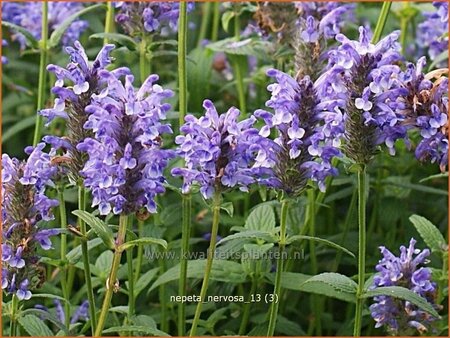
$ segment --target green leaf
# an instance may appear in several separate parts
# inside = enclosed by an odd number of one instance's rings
[[[209,97],[210,85],[210,80],[212,71],[213,53],[211,50],[204,48],[195,48],[190,52],[187,67],[187,77],[189,85],[188,87],[189,95],[189,111],[196,112],[203,111],[202,105],[204,100]]]
[[[34,115],[20,120],[16,123],[7,129],[2,135],[2,143],[6,143],[6,141],[20,132],[32,126],[36,123],[36,116]]]
[[[213,262],[210,279],[227,283],[242,283],[246,281],[246,276],[242,267],[241,264],[232,261],[220,260],[216,259]],[[179,280],[180,276],[180,265],[178,264],[171,268],[161,275],[155,282],[149,290],[153,290],[159,286],[166,283]],[[200,260],[192,260],[188,261],[187,278],[203,279],[206,265],[206,259]]]
[[[229,216],[233,217],[234,210],[233,203],[231,202],[226,202],[221,205],[221,209],[225,211]]]
[[[53,336],[53,333],[44,322],[43,320],[32,314],[29,314],[18,318],[19,325],[20,324],[30,336]]]
[[[282,288],[293,290],[302,291],[302,284],[312,277],[311,275],[302,274],[302,273],[287,272],[283,272],[281,278],[281,284]],[[274,284],[275,278],[275,273],[271,273],[266,275],[266,276],[270,283]]]
[[[113,312],[122,314],[127,315],[129,310],[129,307],[127,306],[114,306],[116,307],[111,307],[109,310],[109,312]]]
[[[447,244],[443,236],[437,227],[425,218],[421,216],[417,215],[412,215],[409,219],[413,224],[416,229],[424,241],[430,249],[434,252],[442,252],[448,250]]]
[[[38,40],[35,39],[31,32],[22,27],[12,23],[6,21],[2,21],[1,24],[5,27],[10,29],[15,32],[19,33],[23,35],[28,45],[35,49],[39,49],[39,45]]]
[[[418,184],[406,183],[392,182],[388,180],[384,180],[383,183],[388,185],[389,186],[394,185],[400,187],[406,188],[422,192],[439,195],[448,196],[448,191],[441,189],[434,188],[425,186]]]
[[[64,332],[66,336],[69,336],[69,332],[67,328],[53,315],[46,311],[39,309],[31,308],[25,310],[21,312],[21,316],[32,315],[39,317],[37,318],[42,318],[42,320],[48,320],[52,322],[59,330]]]
[[[236,239],[258,239],[271,243],[276,241],[276,237],[270,233],[264,231],[252,230],[246,230],[248,231],[244,231],[233,234],[226,237],[219,241],[218,245],[222,244],[228,241]]]
[[[230,24],[231,19],[235,16],[235,12],[233,11],[226,11],[226,12],[222,14],[221,19],[222,25],[225,32],[228,32],[229,22]]]
[[[156,276],[159,270],[159,268],[155,268],[148,271],[141,276],[136,283],[135,288],[135,297],[139,297],[138,296],[148,285]]]
[[[272,206],[265,204],[257,207],[252,210],[247,219],[245,224],[245,228],[249,230],[255,230],[260,231],[273,232],[276,226],[275,214]]]
[[[53,299],[57,299],[61,301],[66,302],[66,299],[62,297],[56,295],[50,294],[32,294],[32,297],[30,298],[44,298]]]
[[[353,280],[346,276],[336,273],[323,273],[312,277],[300,285],[301,290],[305,292],[323,295],[334,298],[349,302],[356,302],[356,296],[357,284]]]
[[[262,55],[267,54],[267,52],[270,48],[272,46],[271,43],[254,39],[247,39],[238,41],[234,38],[228,38],[223,40],[208,44],[207,48],[212,50],[216,52],[224,52],[231,55]]]
[[[149,237],[143,237],[145,238],[141,238],[127,242],[119,246],[119,251],[123,251],[133,247],[137,245],[143,244],[144,245],[156,244],[161,246],[165,249],[167,249],[167,244],[166,240]]]
[[[107,225],[107,224],[100,219],[85,211],[81,210],[76,210],[71,213],[80,218],[88,224],[102,240],[105,245],[110,249],[115,249],[114,236],[112,230]]]
[[[122,326],[118,326],[109,328],[102,331],[102,333],[111,333],[130,332],[137,332],[153,336],[171,336],[166,333],[155,328],[147,326],[128,325],[124,325]]]
[[[328,240],[317,237],[314,237],[302,235],[293,235],[295,236],[288,237],[286,241],[287,244],[290,244],[296,241],[309,240],[317,242],[334,248],[342,251],[354,258],[355,258],[355,256],[352,252],[345,248],[335,243]]]
[[[82,255],[81,245],[78,245],[78,246],[71,250],[66,256],[67,259],[70,264],[75,265],[80,259]],[[87,242],[88,250],[89,251],[94,248],[98,246],[102,243],[103,243],[102,239],[98,238],[93,238],[95,239],[90,240]]]
[[[78,17],[83,15],[89,12],[93,11],[97,9],[102,8],[106,9],[107,7],[103,4],[98,4],[92,6],[86,7],[70,16],[55,29],[51,35],[48,41],[48,47],[51,48],[56,47],[59,43],[63,35],[69,27]]]
[[[111,268],[114,256],[113,252],[110,250],[106,250],[99,255],[95,262],[95,264],[93,268],[92,269],[92,273],[96,275],[101,278],[105,278],[106,279],[108,275],[108,273]]]
[[[448,172],[444,172],[446,173],[441,173],[429,176],[420,180],[419,182],[421,183],[426,181],[431,180],[443,178],[447,178],[448,180],[449,174]]]
[[[431,315],[437,318],[441,318],[439,315],[430,303],[428,303],[426,299],[420,296],[414,292],[410,290],[403,287],[395,286],[389,286],[387,287],[380,287],[370,290],[366,291],[363,296],[365,298],[370,298],[382,295],[389,296],[405,300],[417,306]]]
[[[90,36],[89,39],[100,39],[102,40],[106,38],[107,39],[114,42],[126,47],[130,50],[133,51],[137,49],[137,44],[135,40],[128,36],[123,34],[115,33],[107,33],[101,32],[103,33],[97,33]]]
[[[435,57],[433,61],[428,68],[429,71],[434,69],[437,65],[447,60],[448,60],[448,51],[446,50],[444,51]]]

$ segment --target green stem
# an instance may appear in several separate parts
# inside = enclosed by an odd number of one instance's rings
[[[107,4],[107,9],[105,23],[105,28],[104,32],[107,33],[111,33],[113,32],[114,20],[114,10],[113,3],[112,1],[108,1]],[[108,44],[109,42],[108,38],[106,36],[104,39],[104,45]]]
[[[42,1],[42,22],[40,48],[40,62],[39,73],[38,88],[37,109],[38,113],[37,115],[35,128],[33,140],[33,146],[36,146],[40,142],[43,125],[43,116],[39,114],[39,111],[44,108],[46,85],[46,68],[48,49],[48,1]]]
[[[86,237],[87,231],[85,221],[78,217],[78,222],[81,234],[83,235],[81,242],[82,255],[83,267],[85,276],[85,280],[89,305],[89,308],[92,332],[95,332],[96,328],[96,310],[94,297],[91,277],[89,259],[89,255]],[[86,192],[83,186],[80,185],[78,188],[78,209],[85,211],[86,209]]]
[[[140,73],[141,84],[143,84],[147,77],[150,75],[151,71],[150,61],[151,57],[147,48],[150,42],[150,40],[148,37],[144,36],[141,41],[139,47],[140,55],[139,59]]]
[[[70,306],[69,304],[70,294],[67,283],[68,275],[66,253],[67,255],[67,236],[65,233],[61,233],[61,238],[60,257],[62,265],[61,274],[61,286],[64,297],[66,301],[64,302],[65,312],[65,326],[69,328],[70,322]],[[57,189],[59,205],[60,219],[61,228],[67,229],[67,217],[64,196],[64,188],[65,187],[61,186]]]
[[[137,250],[137,261],[135,271],[135,282],[139,281],[141,266],[142,268],[142,264],[144,248],[142,244],[139,244]],[[144,236],[144,222],[140,220],[138,220],[138,234],[139,238],[145,237]]]
[[[240,336],[245,334],[247,327],[250,315],[250,310],[252,305],[251,300],[252,294],[253,296],[256,291],[257,282],[256,284],[256,278],[252,278],[251,290],[250,291],[247,301],[244,305],[244,307],[241,324],[239,329],[239,333],[238,333]]]
[[[316,335],[321,337],[321,330],[322,332],[321,323],[321,317],[319,299],[316,295],[311,295],[311,303],[313,310],[313,319],[310,323],[310,329],[311,335],[314,328],[316,329]],[[307,193],[308,199],[308,212],[309,230],[309,234],[311,237],[315,237],[315,218],[316,214],[315,207],[315,201],[316,197],[313,189],[309,189]],[[311,275],[316,275],[318,271],[318,266],[314,241],[309,241],[310,252],[311,270]]]
[[[178,295],[184,296],[186,295],[187,279],[187,271],[188,259],[187,255],[189,250],[189,244],[191,224],[191,214],[192,198],[190,194],[183,194],[182,197],[182,245],[181,251],[180,274],[180,279],[179,284]],[[185,321],[186,317],[185,308],[185,303],[181,302],[178,307],[178,336],[184,336],[186,329]]]
[[[376,26],[373,33],[372,42],[374,44],[378,43],[382,35],[383,30],[387,21],[388,16],[390,12],[390,10],[392,3],[391,1],[384,1],[380,12]]]
[[[167,332],[169,327],[168,316],[168,312],[166,294],[166,287],[165,283],[164,283],[159,286],[159,300],[161,308],[161,329],[163,332]],[[159,265],[161,274],[163,274],[166,270],[165,260],[163,259],[159,259]]]
[[[211,41],[213,42],[218,40],[219,27],[220,23],[220,2],[218,1],[213,3],[213,21],[212,26]]]
[[[184,1],[180,2],[178,32],[178,70],[179,92],[179,126],[183,125],[185,116],[187,113],[187,77],[186,68],[187,38],[187,3]]]
[[[105,322],[110,306],[113,292],[115,292],[117,276],[118,269],[119,269],[122,252],[119,248],[125,241],[125,237],[128,224],[128,216],[121,214],[119,221],[119,228],[115,244],[115,248],[113,260],[106,285],[106,291],[97,327],[95,331],[95,337],[101,336],[105,323]]]
[[[129,248],[126,252],[126,256],[128,272],[129,279],[128,282],[128,321],[129,325],[131,322],[131,318],[134,314],[135,310],[135,298],[134,287],[135,283],[134,276],[133,271],[134,273],[133,266],[133,248]],[[130,222],[129,230],[132,231],[132,223]]]
[[[202,18],[201,23],[198,39],[197,45],[200,47],[202,43],[203,40],[205,39],[210,17],[211,7],[211,2],[206,2],[204,3],[203,4],[203,9],[201,17]]]
[[[236,80],[236,87],[238,95],[239,105],[240,110],[243,116],[246,114],[246,98],[245,91],[246,93],[244,82],[244,75],[241,67],[240,58],[245,58],[246,61],[246,56],[228,55],[232,64],[233,69]],[[236,41],[240,41],[240,20],[238,14],[235,17],[235,35]]]
[[[358,261],[358,283],[356,303],[356,308],[354,330],[354,336],[356,337],[360,336],[361,330],[362,315],[364,302],[364,298],[362,298],[364,292],[365,274],[365,262],[366,240],[366,170],[364,166],[358,173],[358,213],[359,233],[358,246],[359,244]]]
[[[11,310],[10,329],[10,337],[17,336],[17,315],[18,305],[19,301],[15,293],[14,295],[13,293],[12,298]]]
[[[200,294],[200,300],[196,308],[195,314],[190,333],[190,337],[196,336],[196,331],[202,310],[202,306],[206,296],[211,271],[214,258],[218,232],[220,215],[221,197],[220,191],[215,193],[213,200],[213,220],[211,232],[211,237],[210,244],[209,248],[207,252],[207,259],[203,281]]]
[[[278,313],[279,303],[280,299],[278,299],[280,294],[281,288],[281,278],[283,270],[284,262],[284,254],[286,242],[286,227],[288,211],[289,203],[288,199],[284,199],[281,203],[280,231],[279,250],[279,259],[277,263],[277,267],[275,280],[274,291],[275,301],[273,301],[270,308],[269,323],[267,334],[267,336],[273,336],[275,332],[276,324]]]

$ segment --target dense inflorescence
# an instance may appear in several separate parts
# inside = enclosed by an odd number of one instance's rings
[[[263,119],[265,123],[260,132],[266,143],[258,152],[257,165],[272,171],[273,179],[260,182],[282,190],[289,195],[297,196],[306,189],[308,180],[311,179],[318,182],[320,188],[324,190],[324,178],[337,172],[331,165],[331,158],[339,154],[337,149],[327,142],[325,135],[317,129],[320,118],[317,108],[319,101],[313,82],[306,76],[302,79],[297,81],[288,75],[280,71],[273,69],[268,72],[268,75],[275,78],[277,82],[269,85],[268,89],[272,94],[271,99],[266,103],[267,107],[272,108],[274,113],[263,110],[257,110],[254,115]],[[277,129],[277,137],[273,142],[270,137],[272,127]]]
[[[45,193],[47,187],[53,185],[52,178],[56,174],[56,169],[51,163],[51,157],[42,151],[45,146],[43,142],[33,149],[25,149],[29,155],[27,161],[20,161],[5,154],[2,155],[2,238],[2,287],[7,293],[16,294],[19,299],[30,299],[32,290],[41,284],[45,274],[38,262],[37,248],[40,247],[46,251],[53,247],[49,238],[59,233],[58,229],[42,229],[39,222],[53,219],[52,208],[58,205],[58,201],[48,198]]]
[[[93,137],[89,137],[77,145],[77,150],[87,153],[88,160],[81,172],[85,186],[91,189],[93,197],[93,206],[98,206],[101,214],[105,215],[111,212],[115,214],[129,214],[137,211],[144,207],[150,212],[156,212],[155,196],[165,191],[163,171],[169,159],[174,156],[173,151],[161,149],[162,143],[162,135],[173,132],[169,125],[160,122],[166,118],[165,114],[170,108],[170,104],[161,102],[174,94],[154,83],[158,80],[158,75],[150,75],[138,91],[133,86],[133,76],[127,75],[123,84],[114,74],[103,70],[99,75],[107,80],[107,86],[101,94],[93,95],[94,101],[85,108],[89,115],[84,128],[93,132]]]
[[[377,273],[374,278],[372,288],[390,286],[401,286],[409,289],[426,299],[429,303],[434,304],[434,300],[436,289],[435,283],[431,281],[431,269],[420,266],[427,263],[426,259],[430,254],[429,249],[420,250],[415,248],[416,241],[411,239],[408,249],[404,246],[400,246],[400,257],[396,256],[384,247],[380,247],[383,257],[376,266]],[[380,327],[384,326],[390,334],[397,335],[410,335],[414,334],[416,330],[421,333],[427,332],[432,321],[436,319],[414,305],[407,301],[387,296],[378,296],[374,298],[375,303],[370,306],[371,315],[376,322],[376,327]]]
[[[7,21],[22,27],[29,31],[38,41],[41,37],[42,17],[42,6],[41,2],[2,2],[2,20]],[[48,20],[50,33],[56,29],[69,17],[79,11],[83,8],[83,4],[79,2],[48,2]],[[62,37],[62,44],[66,46],[77,40],[82,33],[88,26],[88,21],[76,19],[70,25]],[[23,50],[26,46],[26,39],[21,33],[15,33],[12,38],[18,40]]]
[[[395,153],[394,146],[395,141],[405,137],[407,128],[400,123],[401,119],[395,111],[390,107],[390,103],[396,100],[398,83],[400,68],[397,64],[402,58],[399,53],[400,46],[397,42],[398,32],[390,34],[376,44],[370,43],[370,33],[366,28],[360,27],[360,41],[353,41],[340,34],[335,37],[340,42],[340,46],[335,50],[329,52],[330,59],[328,69],[317,81],[318,93],[324,99],[320,105],[326,122],[323,126],[324,133],[328,133],[338,143],[343,139],[342,149],[345,155],[356,163],[364,165],[369,163],[377,151],[379,145],[384,143],[388,148],[391,154]]]
[[[423,55],[427,53],[430,60],[434,60],[442,53],[448,49],[448,2],[432,2],[437,11],[423,13],[425,20],[417,26],[417,37],[416,41],[419,49],[417,54]],[[446,62],[441,63],[445,66]]]
[[[400,116],[402,116],[404,123],[409,129],[413,128],[419,130],[421,138],[415,152],[416,156],[421,162],[430,161],[439,165],[442,172],[448,167],[448,78],[446,77],[447,69],[433,71],[427,74],[422,73],[426,63],[425,56],[418,60],[417,65],[412,64],[408,64],[405,70],[400,76],[401,87],[398,91],[398,97],[394,106]]]
[[[180,129],[184,135],[177,136],[175,142],[179,145],[178,155],[185,160],[186,164],[185,168],[174,168],[171,173],[176,176],[182,176],[184,180],[182,190],[185,194],[190,191],[192,185],[196,183],[200,185],[200,191],[205,198],[211,198],[215,192],[221,192],[228,188],[237,187],[243,191],[247,191],[249,185],[255,182],[255,177],[261,170],[257,168],[253,168],[255,153],[260,147],[258,130],[252,127],[256,120],[253,116],[238,122],[240,111],[233,107],[223,114],[219,115],[211,100],[205,100],[203,105],[206,110],[204,116],[197,118],[191,114],[185,117],[186,122]]]
[[[78,144],[91,135],[91,131],[87,130],[83,127],[88,118],[88,113],[85,108],[92,103],[93,96],[101,94],[105,89],[107,85],[106,77],[99,74],[103,70],[113,61],[109,54],[115,45],[105,45],[98,54],[94,61],[90,63],[82,45],[77,40],[72,47],[67,47],[66,51],[70,56],[71,61],[66,68],[51,64],[46,68],[51,72],[55,74],[57,80],[52,90],[56,97],[53,108],[43,109],[39,113],[48,119],[48,125],[57,117],[65,118],[67,125],[67,136],[63,137],[59,137],[52,135],[45,136],[43,140],[51,145],[54,150],[63,150],[63,156],[61,158],[67,166],[73,180],[76,181],[80,178],[79,173],[86,161],[86,155],[75,148]],[[127,68],[119,68],[111,72],[114,76],[119,76],[130,73]]]
[[[160,32],[167,27],[175,31],[177,30],[179,11],[179,2],[120,2],[115,6],[119,9],[116,18],[116,22],[123,27],[126,32],[132,36],[137,36],[156,32]],[[188,3],[188,11],[190,11],[194,8],[194,3]]]

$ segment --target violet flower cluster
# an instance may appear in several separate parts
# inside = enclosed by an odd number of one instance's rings
[[[42,229],[39,222],[53,219],[52,208],[58,205],[58,201],[47,197],[45,193],[47,187],[53,185],[52,179],[57,169],[52,165],[50,155],[42,151],[46,144],[40,142],[34,150],[30,147],[25,150],[29,155],[27,161],[20,161],[5,154],[2,155],[2,197],[1,201],[2,209],[2,288],[8,293],[16,295],[19,300],[31,298],[31,290],[40,285],[45,275],[39,264],[39,258],[36,251],[39,246],[44,250],[48,250],[52,248],[50,237],[59,233],[58,229]]]
[[[155,83],[158,79],[158,75],[150,75],[138,91],[133,86],[133,75],[127,75],[123,84],[113,73],[103,70],[99,75],[107,80],[107,86],[103,92],[97,95],[93,95],[93,102],[85,108],[89,116],[83,128],[93,132],[93,137],[89,137],[77,145],[77,150],[87,153],[88,159],[81,173],[86,187],[90,188],[93,196],[93,206],[98,206],[101,215],[105,215],[111,212],[115,214],[128,214],[138,211],[144,207],[151,213],[156,212],[155,195],[165,192],[163,171],[167,164],[168,160],[174,156],[173,151],[161,149],[162,143],[162,135],[172,133],[170,126],[160,122],[166,118],[165,114],[170,108],[170,104],[162,102],[173,95],[172,91],[164,89]]]
[[[102,48],[93,62],[89,61],[84,49],[80,43],[76,40],[73,47],[66,47],[66,51],[70,56],[71,61],[66,68],[51,64],[46,68],[55,75],[57,80],[51,92],[56,96],[54,108],[44,109],[38,112],[47,119],[47,124],[49,124],[57,117],[66,119],[68,135],[65,137],[60,137],[52,135],[45,136],[43,140],[51,145],[54,150],[62,150],[72,179],[76,181],[80,178],[79,173],[86,161],[86,155],[76,149],[78,144],[91,135],[91,132],[83,127],[88,118],[86,107],[92,103],[93,96],[101,93],[107,88],[107,81],[105,77],[100,75],[100,71],[104,70],[113,61],[109,54],[115,45],[106,45]],[[120,76],[129,73],[128,68],[119,68],[110,72],[116,76]]]
[[[342,149],[346,156],[356,163],[364,165],[369,163],[381,144],[385,144],[391,154],[395,153],[394,145],[396,140],[405,138],[407,129],[401,122],[402,118],[390,105],[397,99],[398,77],[401,70],[397,64],[402,58],[399,53],[400,47],[397,41],[398,32],[391,33],[376,44],[370,43],[371,35],[366,28],[360,27],[360,36],[359,41],[350,40],[340,33],[335,38],[340,42],[340,46],[335,50],[329,52],[330,59],[327,71],[316,82],[318,93],[322,100],[319,105],[325,122],[322,127],[323,133],[333,139],[335,144],[343,143]]]
[[[7,21],[22,27],[29,31],[38,41],[41,37],[42,21],[42,6],[41,2],[2,2],[2,20]],[[70,16],[83,9],[83,4],[79,2],[48,2],[48,20],[50,33],[56,29]],[[88,26],[88,22],[84,20],[76,19],[70,25],[64,34],[61,41],[65,47],[77,40],[82,33]],[[12,37],[20,43],[22,49],[26,49],[26,39],[21,33],[15,33]]]
[[[70,324],[72,325],[77,323],[81,321],[88,321],[89,317],[88,308],[89,310],[89,302],[85,299],[70,318]],[[65,323],[65,311],[59,299],[54,299],[53,302],[55,306],[56,317],[62,325]],[[34,307],[45,312],[50,312],[48,308],[39,304]],[[45,316],[40,319],[45,320]]]
[[[300,80],[295,80],[290,76],[278,70],[273,69],[268,71],[268,75],[276,79],[275,83],[269,85],[268,89],[272,94],[271,99],[267,101],[266,106],[273,109],[274,113],[263,110],[257,110],[254,115],[263,119],[265,123],[259,134],[265,139],[256,159],[256,165],[271,170],[271,175],[260,183],[283,190],[289,195],[297,196],[305,190],[309,179],[317,182],[322,191],[325,187],[324,181],[326,177],[337,173],[331,164],[331,159],[340,153],[327,139],[326,135],[318,127],[321,118],[317,109],[320,99],[317,95],[314,84],[307,75]],[[269,138],[273,127],[277,130],[277,137],[273,141]]]
[[[408,64],[406,70],[400,75],[401,87],[398,91],[398,98],[395,104],[395,108],[399,115],[403,117],[403,124],[409,128],[418,130],[420,134],[420,140],[416,148],[415,153],[416,157],[422,162],[430,161],[432,163],[437,163],[440,167],[441,171],[445,171],[448,165],[448,80],[445,69],[444,71],[437,70],[425,75],[423,72],[426,62],[425,56],[418,60],[417,65],[412,64]]]
[[[396,256],[384,247],[380,247],[383,257],[375,267],[378,272],[374,278],[372,288],[390,286],[401,286],[409,289],[425,299],[432,304],[436,290],[436,284],[431,281],[431,270],[421,266],[427,263],[426,259],[430,254],[429,249],[420,250],[415,248],[416,241],[411,239],[408,249],[404,246],[400,246],[400,257]],[[416,332],[423,333],[429,330],[431,322],[436,319],[409,302],[391,297],[387,296],[376,296],[374,299],[375,303],[370,306],[371,315],[376,322],[375,327],[385,327],[390,334],[395,335],[412,335]]]
[[[448,50],[448,2],[441,1],[437,1],[432,3],[436,9],[436,11],[423,13],[425,20],[417,26],[417,39],[416,39],[419,49],[420,56],[427,52],[430,60],[434,60],[442,53]],[[446,61],[441,64],[445,67]]]
[[[118,2],[115,7],[119,9],[116,17],[116,21],[126,32],[132,36],[137,36],[150,33],[159,32],[167,27],[176,32],[177,29],[179,13],[179,2]],[[190,11],[194,8],[194,4],[190,1],[187,6],[187,10]]]
[[[185,116],[185,123],[179,130],[184,134],[176,137],[175,141],[179,146],[177,153],[185,162],[185,168],[176,168],[172,169],[172,175],[183,177],[184,181],[182,188],[182,193],[188,193],[194,183],[200,185],[200,191],[204,198],[211,198],[215,193],[219,193],[229,188],[238,187],[242,191],[248,191],[248,186],[256,182],[256,178],[263,170],[259,168],[253,168],[255,155],[261,146],[259,142],[261,138],[258,134],[258,130],[252,127],[257,120],[253,117],[238,121],[240,111],[232,106],[226,113],[219,115],[215,107],[211,101],[205,99],[203,106],[206,111],[203,117],[197,118],[192,115]]]

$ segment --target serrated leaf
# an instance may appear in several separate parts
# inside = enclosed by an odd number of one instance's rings
[[[80,259],[82,255],[81,245],[78,245],[78,246],[71,250],[66,256],[67,259],[69,263],[73,265],[77,263]],[[98,238],[93,238],[95,239],[90,240],[87,242],[88,250],[89,251],[94,248],[98,246],[102,243],[103,243],[102,239]]]
[[[79,17],[87,13],[95,10],[101,8],[108,8],[103,4],[96,4],[98,5],[94,5],[87,7],[86,7],[79,11],[73,14],[63,21],[53,32],[50,37],[48,41],[48,47],[51,48],[56,47],[59,43],[62,37],[71,24]]]
[[[421,216],[417,215],[412,215],[409,219],[412,223],[424,241],[430,249],[434,252],[440,252],[448,250],[447,244],[443,236],[437,227],[425,218]]]
[[[220,260],[215,259],[213,262],[210,279],[227,283],[234,283],[238,284],[246,281],[246,276],[242,267],[241,264],[232,261]],[[178,264],[171,268],[161,275],[149,289],[152,290],[163,284],[173,281],[179,280],[180,276],[180,264]],[[188,261],[187,278],[196,278],[201,279],[203,278],[206,265],[206,259],[200,260],[192,260]]]
[[[167,244],[166,240],[149,237],[143,237],[145,238],[141,238],[127,242],[119,246],[118,251],[123,251],[138,245],[145,245],[156,244],[161,246],[165,249],[167,249]]]
[[[260,231],[273,232],[276,226],[275,214],[272,206],[265,204],[260,206],[259,206],[252,210],[247,219],[245,224],[245,228],[249,230],[256,230]]]
[[[45,324],[46,323],[36,316],[32,314],[27,314],[27,315],[19,317],[18,321],[19,323],[25,330],[30,336],[53,336],[53,333],[48,326]]]
[[[128,306],[114,306],[116,307],[111,307],[109,310],[109,312],[113,312],[117,313],[126,314],[124,315],[128,314],[129,308]]]
[[[301,274],[303,273],[286,272],[282,272],[281,280],[281,284],[282,288],[293,290],[301,291],[302,289],[302,284],[312,277],[311,275]],[[275,273],[271,273],[266,276],[270,283],[274,284],[275,278]]]
[[[258,239],[271,243],[276,241],[276,237],[270,233],[264,231],[252,230],[248,230],[240,232],[228,236],[224,238],[218,242],[218,245],[222,244],[231,240],[240,239]]]
[[[372,298],[376,296],[384,295],[402,299],[407,301],[417,306],[431,315],[439,319],[439,315],[430,303],[428,303],[426,299],[420,296],[414,292],[410,290],[403,287],[397,286],[388,286],[386,287],[380,287],[370,290],[366,291],[363,296],[365,298]]]
[[[356,302],[356,296],[357,284],[352,280],[348,277],[337,273],[323,273],[312,277],[300,285],[301,291],[317,294],[323,295],[334,298],[349,302]]]
[[[355,256],[352,252],[345,248],[335,243],[328,240],[317,237],[308,236],[302,235],[293,235],[295,236],[288,237],[286,241],[288,245],[296,241],[308,240],[317,242],[334,248],[344,252],[354,258],[355,258]]]
[[[106,38],[107,39],[114,42],[126,47],[130,50],[133,51],[137,49],[137,44],[135,40],[134,40],[130,37],[126,35],[117,33],[107,33],[101,32],[103,33],[97,33],[90,36],[89,39],[100,39],[102,40]]]
[[[162,331],[152,327],[146,326],[128,325],[124,325],[122,326],[118,326],[109,328],[102,331],[102,333],[109,333],[130,332],[137,332],[142,333],[153,336],[171,336],[166,333]]]
[[[54,316],[50,313],[46,311],[40,309],[30,308],[31,309],[27,309],[22,312],[21,311],[21,316],[25,316],[29,314],[37,316],[38,318],[42,318],[42,320],[48,320],[52,322],[60,331],[64,332],[66,336],[69,336],[69,332],[65,326],[59,320],[59,319]]]
[[[33,36],[31,32],[22,27],[12,23],[6,21],[2,21],[1,24],[5,27],[10,29],[15,32],[19,33],[23,35],[26,41],[32,48],[37,49],[39,48],[39,44],[37,39]]]
[[[107,225],[107,224],[100,219],[85,211],[81,210],[76,210],[71,213],[80,218],[88,224],[102,240],[105,245],[110,249],[115,249],[114,236],[112,230]]]

